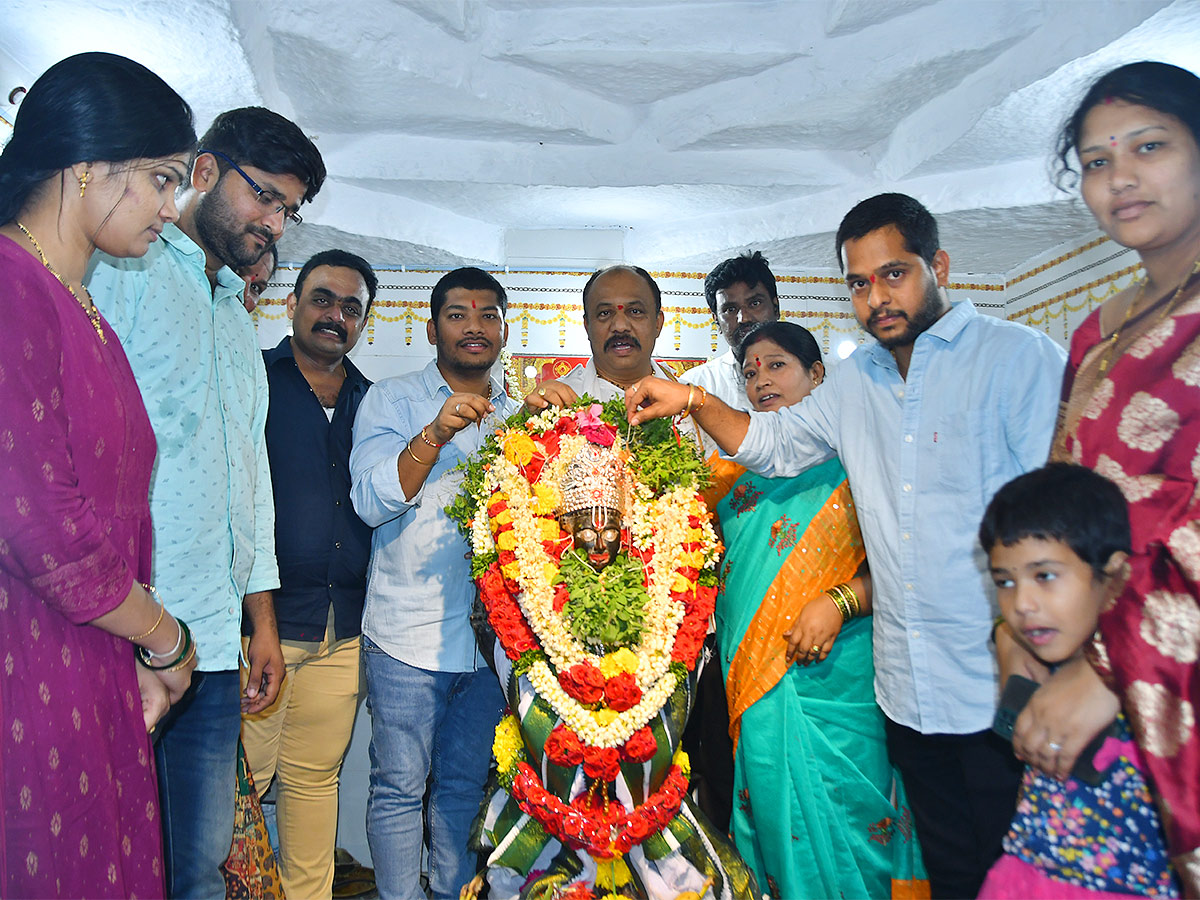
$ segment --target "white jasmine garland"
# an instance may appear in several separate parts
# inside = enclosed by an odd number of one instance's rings
[[[601,748],[620,747],[636,732],[656,716],[675,690],[677,682],[674,674],[668,671],[658,682],[645,692],[638,704],[628,710],[621,712],[607,725],[602,725],[595,720],[593,713],[568,695],[563,689],[547,664],[540,661],[532,666],[527,675],[535,691],[547,702],[585,744]]]

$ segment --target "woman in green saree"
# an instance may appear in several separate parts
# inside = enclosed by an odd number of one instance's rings
[[[735,749],[732,833],[737,848],[771,896],[788,898],[929,896],[917,842],[901,785],[887,759],[883,717],[874,700],[870,581],[854,505],[841,464],[834,458],[793,478],[767,479],[745,472],[716,472],[718,485],[733,483],[717,507],[727,548],[723,568],[723,588],[717,600],[716,624]],[[806,328],[776,321],[750,332],[737,354],[754,409],[768,412],[799,402],[825,377],[818,345]]]

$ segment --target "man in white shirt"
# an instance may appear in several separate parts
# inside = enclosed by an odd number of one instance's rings
[[[745,393],[743,380],[733,350],[756,324],[779,320],[780,312],[775,278],[761,252],[749,252],[724,260],[707,275],[704,284],[705,298],[721,335],[727,345],[726,352],[710,361],[686,371],[679,379],[682,383],[701,386],[727,404],[739,410],[749,411],[751,407]]]

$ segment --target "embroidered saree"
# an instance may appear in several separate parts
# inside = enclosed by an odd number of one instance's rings
[[[1155,784],[1170,851],[1188,896],[1200,896],[1200,734],[1196,715],[1200,696],[1200,530],[1200,278],[1194,276],[1169,315],[1164,316],[1159,302],[1129,320],[1115,349],[1107,375],[1100,372],[1100,361],[1110,354],[1109,336],[1101,333],[1100,310],[1094,311],[1074,333],[1063,389],[1064,404],[1053,456],[1083,464],[1114,481],[1128,500],[1133,542],[1129,579],[1118,599],[1101,614],[1098,634],[1088,652],[1094,667],[1119,695]]]
[[[717,506],[727,547],[716,611],[717,631],[735,745],[733,835],[736,847],[770,896],[790,898],[928,896],[918,843],[898,779],[887,759],[883,716],[874,701],[871,618],[855,618],[842,628],[827,659],[809,666],[787,665],[785,633],[806,601],[855,575],[865,555],[845,472],[835,458],[790,479],[768,479],[745,473]]]

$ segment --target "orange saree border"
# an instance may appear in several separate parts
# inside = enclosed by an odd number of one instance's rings
[[[847,581],[857,572],[865,556],[862,540],[848,482],[844,479],[831,494],[814,517],[772,581],[741,641],[730,665],[726,686],[730,723],[729,730],[736,752],[742,714],[776,685],[787,672],[785,631],[789,628],[804,605],[834,585]]]

